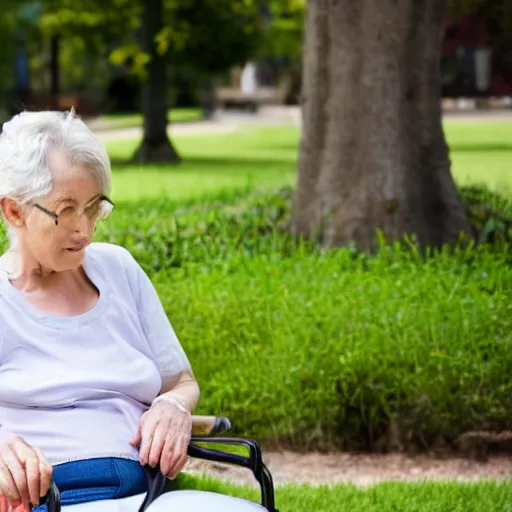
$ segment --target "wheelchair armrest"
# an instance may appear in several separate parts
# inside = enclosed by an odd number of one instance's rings
[[[261,449],[259,443],[251,439],[228,437],[200,437],[192,436],[191,442],[188,447],[188,455],[193,458],[240,466],[251,470],[261,489],[261,503],[264,508],[270,512],[279,512],[275,507],[274,485],[272,477],[269,470],[263,461]],[[219,444],[243,446],[249,450],[249,457],[222,451],[217,448]],[[198,443],[210,444],[216,444],[216,449],[207,448],[198,445]]]
[[[229,432],[232,426],[230,421],[227,417],[208,416],[192,415],[192,436],[214,436],[221,433]]]
[[[231,428],[231,423],[228,418],[212,416],[192,416],[192,435],[188,450],[189,457],[240,466],[251,470],[261,487],[262,506],[269,512],[279,512],[275,507],[274,489],[272,477],[270,472],[263,462],[260,446],[256,441],[249,439],[229,437],[213,437],[220,433],[228,432]],[[145,468],[148,481],[148,491],[138,512],[144,512],[151,503],[164,492],[166,478],[162,474],[159,467],[153,468],[146,466]],[[41,505],[46,503],[48,512],[61,512],[60,492],[53,481],[48,493],[41,501]],[[213,449],[200,446],[196,443],[235,445],[243,446],[249,450],[249,456],[244,456],[222,451],[217,448]]]

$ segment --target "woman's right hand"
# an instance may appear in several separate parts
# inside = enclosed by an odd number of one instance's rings
[[[13,509],[20,506],[29,512],[31,506],[39,506],[40,498],[46,495],[50,487],[52,475],[52,467],[45,458],[41,451],[28,445],[21,437],[9,432],[0,434],[0,496],[4,499],[0,499],[0,512],[8,512],[4,509],[6,505]]]

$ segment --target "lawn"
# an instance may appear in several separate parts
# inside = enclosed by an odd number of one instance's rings
[[[321,252],[290,244],[269,219],[279,217],[282,204],[273,192],[279,187],[294,184],[299,133],[291,127],[246,128],[234,134],[174,136],[174,142],[185,160],[177,167],[128,165],[124,162],[134,149],[137,141],[109,141],[114,171],[114,199],[121,203],[114,219],[98,232],[102,239],[126,246],[150,274],[168,314],[191,359],[203,392],[198,414],[225,414],[235,421],[234,435],[248,435],[261,439],[272,435],[304,446],[304,439],[314,443],[340,431],[348,442],[373,437],[394,413],[426,442],[431,443],[441,431],[449,438],[461,430],[508,426],[511,406],[510,285],[512,270],[497,254],[484,252],[454,257],[447,253],[426,263],[413,256],[391,251],[372,259],[356,258],[348,250]],[[512,486],[506,483],[394,483],[360,489],[349,485],[319,486],[280,486],[275,493],[279,512],[428,512],[512,512]],[[445,121],[455,179],[460,185],[485,183],[499,192],[511,191],[512,123]],[[231,485],[211,479],[181,475],[180,486],[212,490],[257,500],[259,494],[253,489]],[[266,189],[265,199],[248,199],[248,189]]]
[[[123,165],[136,141],[109,142],[114,164],[114,199],[120,203],[116,213],[98,232],[98,238],[127,247],[153,279],[165,308],[197,369],[204,393],[200,412],[225,411],[241,432],[265,439],[276,437],[298,448],[305,441],[345,447],[373,440],[397,413],[416,441],[430,445],[439,435],[450,439],[471,428],[501,428],[508,420],[512,397],[509,375],[512,362],[509,339],[512,305],[509,288],[512,270],[503,251],[438,255],[426,263],[414,254],[390,249],[367,261],[346,250],[324,252],[297,244],[279,230],[288,217],[291,200],[275,191],[277,187],[294,184],[298,131],[288,127],[247,128],[234,134],[176,137],[175,141],[185,160],[179,167]],[[485,181],[501,191],[499,171],[511,154],[506,138],[510,123],[445,123],[456,175],[460,183]],[[480,165],[473,159],[461,164],[469,152],[488,157]],[[262,197],[250,197],[250,188],[266,188]]]
[[[174,142],[184,159],[183,163],[175,167],[126,165],[123,161],[129,157],[135,148],[136,141],[110,141],[106,144],[113,159],[114,175],[114,198],[118,200],[129,200],[166,197],[177,200],[184,200],[214,195],[221,191],[245,188],[271,188],[294,184],[299,136],[298,130],[291,127],[245,128],[234,134],[174,136]],[[452,171],[458,184],[485,183],[494,190],[510,190],[512,186],[512,122],[477,122],[447,121],[445,125],[446,135],[451,149]]]
[[[174,142],[185,161],[176,167],[127,165],[123,163],[133,152],[136,146],[137,141],[109,141],[107,145],[113,161],[114,177],[114,185],[113,198],[117,200],[130,200],[167,197],[174,200],[184,200],[215,195],[224,191],[248,188],[272,188],[295,183],[295,166],[298,138],[297,131],[289,128],[265,128],[245,130],[231,134],[174,136]],[[145,184],[141,188],[141,180]]]
[[[276,488],[276,506],[280,512],[499,512],[512,512],[512,486],[507,483],[482,482],[473,484],[449,482],[442,483],[428,482],[408,483],[391,482],[364,488],[345,484],[313,487],[288,485]],[[188,476],[180,476],[180,487],[214,491],[255,501],[259,500],[258,492],[245,488],[215,481],[207,478],[192,478]]]
[[[452,161],[452,170],[458,184],[475,183],[485,183],[491,188],[512,195],[512,122],[498,121],[494,122],[480,121],[472,122],[456,120],[445,121],[445,132],[450,148],[450,154]]]

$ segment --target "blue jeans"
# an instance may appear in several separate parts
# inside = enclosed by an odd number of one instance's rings
[[[53,479],[61,493],[61,502],[63,506],[99,500],[121,498],[147,492],[147,484],[145,471],[139,462],[120,458],[97,458],[66,463],[54,466],[53,471]],[[46,512],[46,506],[42,505],[32,510],[39,512]]]

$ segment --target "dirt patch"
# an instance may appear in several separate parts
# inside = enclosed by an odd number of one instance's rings
[[[364,486],[386,481],[452,480],[461,481],[469,481],[490,479],[497,480],[504,480],[512,478],[512,457],[507,455],[497,455],[488,457],[485,461],[481,461],[462,457],[443,458],[426,455],[409,456],[402,454],[386,454],[382,455],[337,453],[327,454],[316,453],[302,454],[284,451],[285,452],[269,452],[264,455],[264,459],[272,474],[275,485],[290,483],[319,485],[344,482]],[[190,460],[185,471],[195,473],[204,473],[236,483],[245,484],[256,484],[249,470],[198,460]]]

